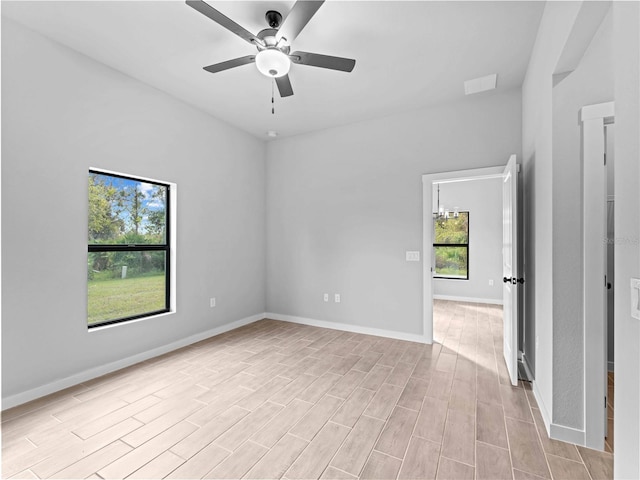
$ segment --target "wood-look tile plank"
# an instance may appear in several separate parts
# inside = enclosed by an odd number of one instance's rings
[[[375,366],[382,356],[382,353],[372,352],[363,352],[360,359],[357,363],[353,365],[352,369],[358,371],[366,373],[370,372],[373,367]]]
[[[414,369],[414,365],[402,362],[398,362],[389,375],[385,381],[385,383],[398,386],[403,387],[405,386]]]
[[[301,400],[313,403],[317,402],[324,395],[340,380],[343,376],[327,372],[322,375],[301,393],[296,397]]]
[[[500,386],[497,375],[478,368],[476,390],[477,399],[486,403],[493,404],[493,403],[502,404],[502,400],[500,392]]]
[[[25,470],[27,470],[34,465],[51,457],[59,452],[61,441],[69,448],[80,445],[84,442],[71,433],[67,433],[65,437],[60,440],[53,441],[39,446],[35,449],[27,452],[16,457],[2,459],[2,474],[7,477],[13,476]]]
[[[329,370],[329,372],[338,374],[343,375],[350,371],[355,364],[362,358],[356,355],[347,355],[341,360],[334,364]]]
[[[317,380],[317,377],[310,375],[303,374],[297,376],[288,384],[278,392],[271,397],[269,401],[283,405],[288,405],[295,397],[301,393],[314,382]]]
[[[453,373],[449,372],[437,371],[438,370],[432,372],[430,383],[426,395],[435,398],[448,401],[450,396],[451,389],[453,381]]]
[[[154,396],[148,396],[111,413],[73,429],[72,431],[82,439],[87,439],[96,434],[122,421],[143,411],[160,402],[160,399]]]
[[[215,467],[231,455],[231,452],[212,443],[207,445],[192,456],[165,477],[171,479],[198,479],[202,478]]]
[[[517,469],[513,469],[513,476],[514,480],[542,480],[545,478],[539,476],[528,473]]]
[[[173,446],[171,450],[185,459],[189,458],[227,431],[250,413],[249,411],[233,405],[219,415]]]
[[[360,385],[361,387],[376,391],[379,389],[393,369],[392,367],[375,364],[369,372],[365,378]]]
[[[398,475],[398,479],[435,479],[438,463],[438,458],[440,451],[440,445],[418,437],[412,437],[409,444],[401,469]]]
[[[476,442],[477,461],[476,470],[476,480],[512,480],[512,469],[509,450],[480,442]]]
[[[571,460],[581,462],[582,460],[575,445],[549,438],[543,422],[542,415],[538,409],[532,409],[532,412],[541,441],[543,449],[545,453],[565,458]]]
[[[181,457],[167,450],[126,478],[131,479],[146,479],[163,478],[186,461]]]
[[[290,433],[307,441],[311,441],[314,437],[334,414],[342,404],[343,400],[336,397],[326,395],[317,402],[295,426],[291,428]]]
[[[443,439],[448,407],[447,401],[429,397],[425,397],[423,406],[418,417],[413,435],[441,444]]]
[[[593,480],[604,480],[613,478],[613,455],[609,453],[601,452],[583,447],[577,446],[578,450]]]
[[[295,399],[282,410],[260,430],[253,435],[250,439],[255,442],[269,448],[276,444],[291,428],[303,418],[314,404],[297,399]]]
[[[472,383],[457,379],[454,378],[449,401],[449,408],[451,409],[460,411],[469,415],[475,415],[476,405],[476,387],[475,382]]]
[[[104,478],[123,478],[131,474],[166,450],[170,448],[198,428],[194,425],[184,421],[179,423],[155,437],[139,447],[121,457],[114,462],[101,469],[97,473]]]
[[[292,381],[287,378],[277,376],[268,382],[251,394],[246,396],[237,402],[235,403],[242,408],[253,411],[264,403],[272,396],[278,392],[284,387]]]
[[[438,466],[438,470],[436,480],[474,480],[475,476],[475,468],[470,466],[441,456]]]
[[[508,448],[503,409],[501,405],[497,404],[488,404],[477,400],[476,420],[477,426],[476,440],[503,448]]]
[[[403,388],[385,383],[379,389],[365,410],[363,414],[384,420],[388,417],[402,392]]]
[[[441,353],[438,359],[436,366],[436,370],[445,372],[454,373],[457,359],[457,355],[453,354],[445,353]]]
[[[417,411],[407,409],[402,407],[396,406],[391,414],[383,431],[375,446],[375,450],[401,459],[403,458],[411,437],[418,413]]]
[[[332,418],[332,421],[348,427],[353,427],[369,404],[375,393],[370,390],[362,388],[356,388],[349,398],[341,405]]]
[[[76,462],[50,476],[50,478],[65,479],[86,478],[94,472],[103,468],[132,450],[132,448],[120,441],[116,441],[88,455]]]
[[[325,470],[320,478],[322,480],[356,480],[358,477],[349,474],[341,470],[334,468],[336,467],[328,466]]]
[[[370,417],[365,416],[361,416],[331,462],[331,465],[352,475],[357,476],[362,469],[385,424],[384,421]]]
[[[523,388],[515,387],[510,385],[500,385],[500,392],[505,416],[533,423],[533,419],[531,413],[528,401],[527,401],[525,392]]]
[[[209,479],[232,479],[241,478],[270,450],[251,441],[248,441],[243,444],[228,457],[219,464],[210,472],[203,477]]]
[[[342,376],[342,377],[328,392],[328,394],[343,399],[347,399],[351,394],[360,384],[366,376],[366,373],[355,370],[351,370]]]
[[[280,439],[269,451],[265,456],[261,458],[243,478],[260,480],[261,479],[277,479],[281,477],[310,443],[292,435],[288,434]]]
[[[552,455],[547,455],[547,459],[552,476],[555,479],[587,480],[592,480],[585,466],[582,462],[577,462],[569,460],[565,458],[559,457]]]
[[[266,402],[255,410],[250,414],[243,418],[216,439],[214,443],[228,450],[233,451],[252,436],[255,432],[261,428],[267,423],[285,407],[270,402]]]
[[[407,408],[414,410],[419,411],[422,405],[428,386],[428,382],[422,379],[415,377],[411,377],[408,381],[398,401],[398,405]]]
[[[202,408],[206,405],[196,400],[185,401],[181,408],[171,411],[136,429],[127,435],[122,436],[122,440],[133,447],[137,447],[164,431],[183,420],[194,412]]]
[[[289,479],[308,478],[318,478],[322,473],[350,431],[352,429],[330,422],[329,421],[314,438],[308,446],[295,461],[287,471],[284,476]]]
[[[37,448],[35,444],[24,437],[15,440],[7,445],[3,445],[2,449],[1,458],[14,458],[32,451]]]
[[[475,420],[473,416],[454,410],[449,410],[447,417],[442,445],[442,455],[469,465],[475,465]]]
[[[34,473],[30,470],[26,470],[20,473],[8,478],[13,479],[18,479],[22,480],[29,479],[37,479],[41,478],[39,477]]]
[[[83,442],[79,444],[71,444],[63,449],[58,453],[31,467],[32,471],[42,478],[47,478],[59,471],[78,461],[87,455],[99,450],[126,435],[130,432],[142,426],[140,422],[132,418],[129,418],[111,427]]]
[[[506,418],[507,433],[511,454],[513,468],[546,478],[551,478],[548,469],[544,453],[538,435],[535,425],[530,423],[510,418]]]
[[[362,480],[369,479],[373,480],[392,479],[396,478],[400,470],[402,462],[398,459],[373,450],[359,478]]]

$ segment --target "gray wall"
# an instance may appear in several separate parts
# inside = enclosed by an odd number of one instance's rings
[[[2,360],[2,393],[5,398],[114,362],[259,313],[265,310],[265,168],[263,143],[133,79],[2,18]],[[90,166],[178,183],[177,229],[177,313],[88,333],[86,324],[87,172]],[[209,308],[210,296],[217,296],[217,308]]]
[[[615,264],[615,281],[618,286],[615,302],[616,319],[615,342],[615,437],[614,478],[636,479],[640,477],[640,321],[630,316],[630,277],[640,278],[640,170],[640,5],[636,2],[613,2],[613,49],[615,112],[616,116],[615,171],[614,175],[616,199],[615,223],[616,227]]]
[[[460,103],[424,110],[420,110],[292,138],[279,139],[269,144],[267,150],[267,308],[269,312],[414,334],[422,334],[422,263],[405,261],[405,250],[422,250],[422,174],[499,165],[506,163],[510,154],[520,152],[521,113],[520,90],[471,97]],[[342,303],[323,302],[323,293],[341,293]]]
[[[459,207],[459,211],[469,211],[469,280],[442,279],[438,278],[434,280],[434,295],[482,300],[491,303],[502,303],[503,297],[502,268],[502,178],[447,183],[440,186],[440,202],[448,208]],[[437,205],[437,197],[435,192],[433,206]],[[493,280],[493,286],[489,286],[489,280]]]
[[[583,282],[583,227],[581,127],[577,121],[581,107],[613,100],[612,29],[612,19],[610,13],[603,21],[576,69],[553,87],[553,152],[552,181],[553,219],[553,423],[578,429],[584,429],[584,357]]]
[[[522,131],[524,194],[524,265],[527,278],[525,284],[526,306],[524,332],[524,357],[535,374],[534,391],[546,422],[550,422],[552,411],[553,324],[552,308],[553,304],[552,261],[553,256],[552,227],[552,198],[550,194],[552,183],[552,76],[580,8],[580,2],[547,2],[545,7],[522,89],[523,127]]]

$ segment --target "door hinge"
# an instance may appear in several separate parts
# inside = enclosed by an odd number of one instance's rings
[[[605,395],[604,400],[604,408],[607,409],[607,398]]]
[[[604,165],[608,164],[607,163],[606,158],[607,157],[605,152],[604,154]]]

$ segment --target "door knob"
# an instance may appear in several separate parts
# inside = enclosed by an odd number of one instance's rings
[[[510,278],[512,277],[507,278],[509,277],[503,277],[503,283],[510,283],[512,279]]]

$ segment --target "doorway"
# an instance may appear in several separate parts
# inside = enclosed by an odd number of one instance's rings
[[[608,440],[613,439],[612,423],[608,420],[614,409],[609,410],[609,363],[608,350],[609,312],[608,299],[614,292],[613,277],[609,277],[609,243],[615,249],[615,241],[609,240],[609,226],[607,221],[609,193],[608,171],[614,169],[614,103],[608,102],[582,107],[580,117],[582,128],[583,184],[583,247],[584,263],[583,286],[583,306],[585,341],[584,375],[585,393],[584,423],[585,427],[584,446],[599,450],[606,450]],[[616,389],[612,385],[611,394]]]
[[[606,249],[606,275],[607,279],[606,308],[606,341],[607,375],[606,387],[607,409],[605,428],[605,450],[613,453],[613,447],[614,391],[615,368],[614,361],[614,328],[615,270],[615,222],[614,218],[615,206],[614,174],[615,164],[614,146],[615,142],[615,125],[611,123],[604,126],[605,137],[606,189],[607,196],[606,211],[606,232],[607,236]]]
[[[434,276],[435,272],[434,223],[433,213],[437,207],[434,197],[434,186],[487,179],[501,178],[503,182],[502,192],[509,197],[509,202],[505,202],[505,195],[502,199],[502,224],[499,231],[509,233],[508,237],[503,236],[502,251],[503,267],[508,266],[508,277],[498,279],[499,284],[503,285],[503,297],[505,305],[504,312],[504,355],[512,384],[517,384],[518,357],[517,353],[518,318],[517,285],[518,281],[517,268],[517,167],[515,155],[512,155],[506,167],[494,167],[423,175],[423,277],[424,281],[423,298],[424,338],[427,343],[433,343],[433,306],[435,281]]]

